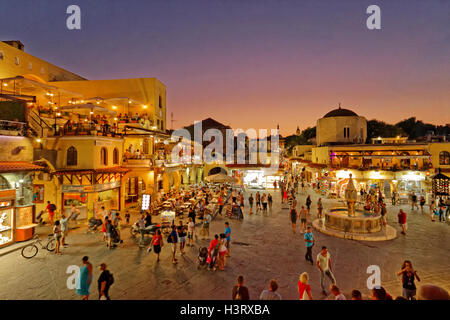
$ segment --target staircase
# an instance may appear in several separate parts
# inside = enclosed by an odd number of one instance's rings
[[[35,132],[38,138],[47,138],[48,134],[49,131],[53,131],[52,127],[49,125],[43,120],[41,118],[35,111],[30,111],[28,114],[28,124],[31,130]]]

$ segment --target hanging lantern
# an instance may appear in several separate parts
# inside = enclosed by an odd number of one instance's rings
[[[449,188],[450,178],[445,175],[441,173],[441,172],[440,168],[438,174],[433,177],[432,180],[432,190],[434,195],[439,196],[449,196],[450,194]]]

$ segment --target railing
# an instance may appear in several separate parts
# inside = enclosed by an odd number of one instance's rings
[[[48,132],[53,130],[55,128],[53,128],[44,121],[38,114],[33,111],[30,111],[28,115],[28,122],[30,127],[37,133],[38,137],[41,137],[46,138],[48,134]]]
[[[16,136],[18,135],[23,136],[27,136],[27,131],[28,125],[25,123],[16,121],[0,120],[0,126],[1,134],[3,135],[7,135]]]
[[[408,166],[353,166],[342,166],[332,165],[331,168],[336,169],[352,169],[362,171],[372,170],[391,171],[403,171],[407,170],[416,171],[424,171],[432,168],[432,164],[425,164],[421,166],[412,165]]]
[[[72,123],[64,125],[63,129],[59,131],[59,135],[67,136],[74,135],[91,135],[98,136],[98,135],[115,137],[116,136],[121,136],[117,129],[117,127],[113,127],[107,124],[103,124],[99,125],[94,123]]]

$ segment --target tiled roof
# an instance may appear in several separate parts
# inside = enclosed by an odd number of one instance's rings
[[[107,173],[126,173],[132,170],[130,169],[121,167],[117,166],[118,167],[114,167],[95,169],[64,169],[56,170],[56,171],[52,173],[56,175],[71,174],[83,174],[100,173],[98,174]]]
[[[0,161],[0,172],[4,173],[7,172],[31,171],[45,170],[43,169],[45,168],[34,164],[23,161]]]

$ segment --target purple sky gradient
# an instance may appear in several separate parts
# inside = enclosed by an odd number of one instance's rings
[[[340,103],[369,119],[373,118],[393,123],[412,116],[436,124],[450,124],[450,0],[375,1],[275,0],[188,0],[141,1],[107,0],[86,1],[18,0],[2,0],[0,6],[0,40],[20,39],[28,52],[90,79],[156,77],[166,84],[168,91],[168,114],[174,112],[175,128],[209,117],[236,128],[275,128],[279,122],[282,135],[293,134],[298,124],[301,129],[315,125],[316,120]],[[66,9],[69,4],[79,4],[82,11],[82,31],[70,31],[65,27]],[[366,7],[374,3],[381,7],[382,29],[371,31],[366,28]]]

